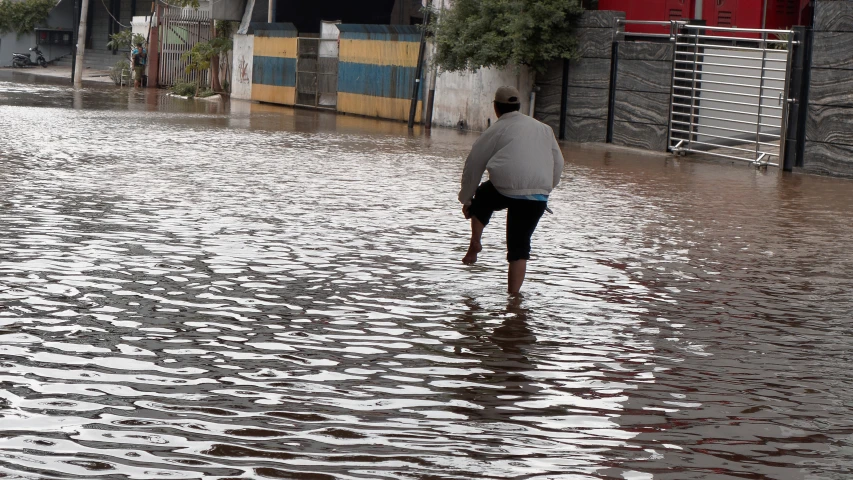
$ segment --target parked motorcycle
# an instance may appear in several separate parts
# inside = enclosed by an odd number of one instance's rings
[[[45,68],[47,67],[47,63],[43,55],[38,46],[36,46],[29,49],[29,50],[37,55],[36,61],[31,60],[31,54],[27,53],[13,53],[13,59],[12,66],[16,68],[20,68],[39,65]]]

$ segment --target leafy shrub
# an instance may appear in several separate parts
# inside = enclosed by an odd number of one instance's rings
[[[573,31],[574,23],[583,10],[579,0],[455,0],[449,9],[435,11],[439,19],[428,27],[434,33],[437,49],[435,63],[445,71],[475,70],[485,67],[501,68],[507,65],[527,65],[542,73],[550,61],[557,59],[571,59],[577,57],[577,43]]]
[[[207,89],[200,91],[197,96],[199,98],[204,98],[216,95],[216,92],[209,88],[208,87]]]
[[[191,97],[195,96],[197,87],[196,83],[184,82],[178,82],[170,89],[174,94],[187,97]]]
[[[140,34],[133,34],[131,30],[126,29],[112,35],[111,35],[106,47],[111,50],[117,50],[128,49],[137,44],[141,43],[146,44],[146,38]]]
[[[121,85],[122,76],[129,80],[132,80],[131,67],[130,62],[125,59],[119,61],[110,69],[109,73],[109,77],[113,80],[116,85]]]
[[[0,0],[0,35],[6,34],[14,31],[20,36],[34,31],[36,27],[43,23],[47,18],[50,12],[57,4],[57,0],[25,0],[21,1],[5,0]]]

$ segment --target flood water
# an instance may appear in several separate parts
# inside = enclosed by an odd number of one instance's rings
[[[410,135],[402,124],[260,105],[189,102],[155,93],[104,87],[81,90],[0,74],[0,477],[35,479],[266,479],[847,479],[853,475],[853,337],[852,181],[566,144],[567,171],[536,234],[523,301],[506,297],[502,217],[487,228],[478,266],[462,266],[468,231],[456,199],[463,158],[477,135],[445,130]]]

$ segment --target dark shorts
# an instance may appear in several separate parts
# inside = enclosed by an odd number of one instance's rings
[[[138,80],[139,81],[141,80],[144,73],[145,66],[140,66],[138,65],[133,68],[135,76],[134,75],[134,80]]]
[[[520,260],[528,260],[530,256],[532,235],[547,206],[547,202],[543,201],[516,199],[501,195],[489,180],[479,186],[469,208],[469,213],[487,226],[494,211],[507,210],[506,237],[508,253],[506,258],[509,262]]]

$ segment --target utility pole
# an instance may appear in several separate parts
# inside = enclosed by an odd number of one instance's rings
[[[412,93],[412,97],[410,107],[408,123],[408,128],[413,129],[416,113],[418,100],[421,84],[421,76],[423,72],[423,65],[426,43],[426,31],[430,18],[431,0],[427,4],[427,9],[424,16],[422,27],[419,52],[416,71]]]
[[[79,25],[79,11],[80,7],[79,4],[79,0],[74,0],[74,16],[73,18],[77,25],[71,24],[74,25],[72,43],[73,41],[72,60],[72,64],[71,79],[73,84],[75,76],[75,72],[77,52],[78,35]]]
[[[84,66],[85,43],[87,35],[87,22],[88,16],[89,0],[82,0],[77,41],[77,50],[75,62],[73,84],[75,88],[82,87],[82,79]]]
[[[428,97],[425,115],[425,130],[431,130],[433,115],[436,85],[437,82],[438,70],[437,64],[435,64],[435,56],[437,52],[437,48],[433,40],[430,58],[431,64],[432,62],[430,80],[428,90]],[[444,12],[444,0],[442,0],[438,8],[438,12]],[[427,7],[431,8],[432,4],[431,0]]]
[[[268,0],[268,23],[274,23],[275,21],[275,15],[274,10],[275,4],[275,0]]]

